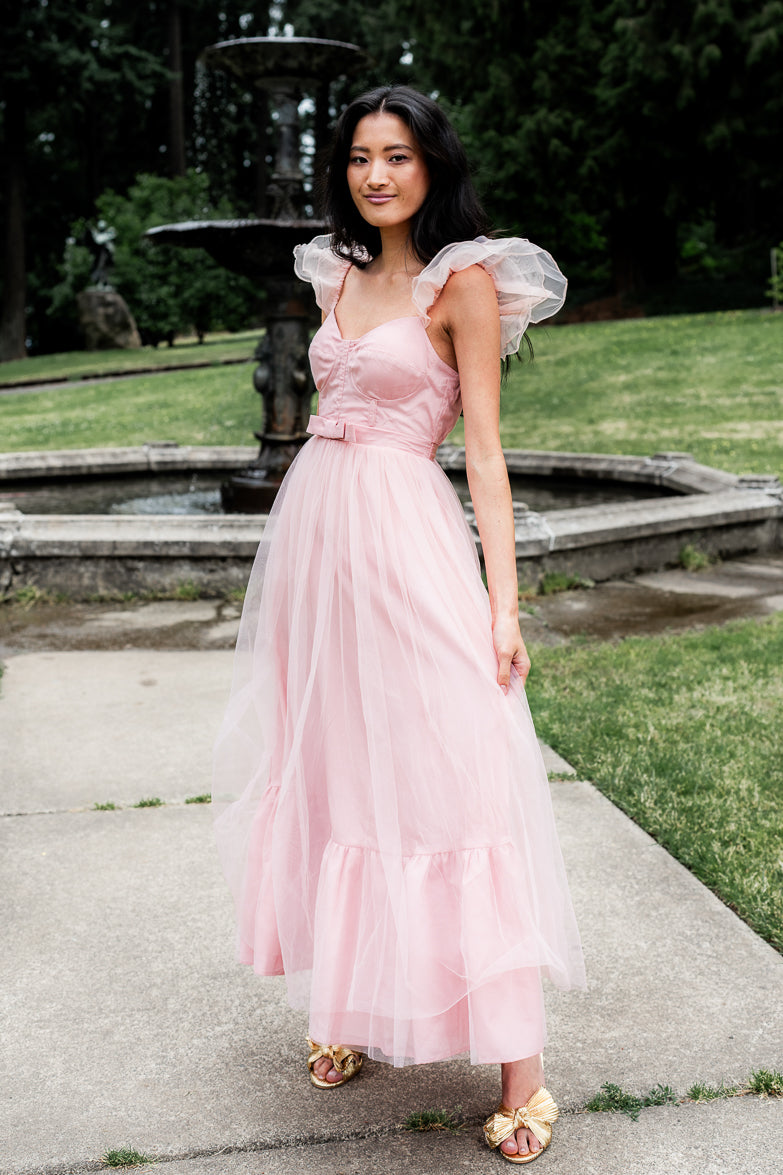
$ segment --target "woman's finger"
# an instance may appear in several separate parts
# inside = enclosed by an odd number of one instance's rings
[[[510,669],[512,661],[512,657],[510,653],[504,652],[498,652],[498,673],[497,682],[506,693],[510,682]]]
[[[512,662],[524,686],[531,667],[531,662],[526,650],[520,650],[513,657]]]

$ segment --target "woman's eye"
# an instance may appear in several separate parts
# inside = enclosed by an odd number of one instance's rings
[[[391,162],[399,163],[403,163],[407,161],[408,157],[403,154],[390,157]]]
[[[349,163],[354,164],[358,164],[366,162],[365,158],[361,156],[351,156],[349,159]]]

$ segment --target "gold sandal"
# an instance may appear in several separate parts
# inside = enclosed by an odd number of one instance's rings
[[[540,1143],[540,1149],[522,1154],[507,1154],[501,1150],[502,1157],[512,1163],[521,1164],[531,1162],[542,1154],[549,1145],[552,1137],[552,1125],[559,1117],[559,1110],[546,1088],[540,1087],[523,1108],[512,1109],[501,1103],[497,1110],[486,1120],[483,1127],[485,1139],[490,1148],[494,1149],[520,1129],[526,1129],[532,1132]]]
[[[311,1050],[307,1063],[311,1081],[314,1086],[323,1089],[332,1089],[340,1087],[358,1073],[362,1064],[362,1055],[343,1046],[337,1045],[332,1046],[319,1044],[308,1037],[307,1042]],[[334,1068],[342,1074],[341,1080],[332,1082],[317,1076],[314,1070],[315,1063],[322,1058],[330,1059]]]

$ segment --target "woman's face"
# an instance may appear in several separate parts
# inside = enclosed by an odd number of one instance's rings
[[[347,170],[347,180],[351,196],[362,217],[370,224],[380,229],[394,227],[409,222],[421,208],[430,187],[429,173],[419,145],[405,122],[397,116],[386,112],[379,112],[362,117],[354,131]]]

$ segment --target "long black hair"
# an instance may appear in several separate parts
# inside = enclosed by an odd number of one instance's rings
[[[331,228],[333,251],[361,267],[382,251],[380,231],[366,222],[353,202],[347,182],[347,168],[356,125],[366,115],[387,112],[400,118],[412,132],[423,154],[430,177],[429,192],[411,224],[411,247],[417,258],[425,265],[446,245],[455,241],[470,240],[489,231],[489,223],[474,188],[464,148],[444,112],[432,99],[407,86],[395,85],[376,88],[359,96],[344,110],[338,121],[333,141],[320,172],[318,191],[323,213]]]

